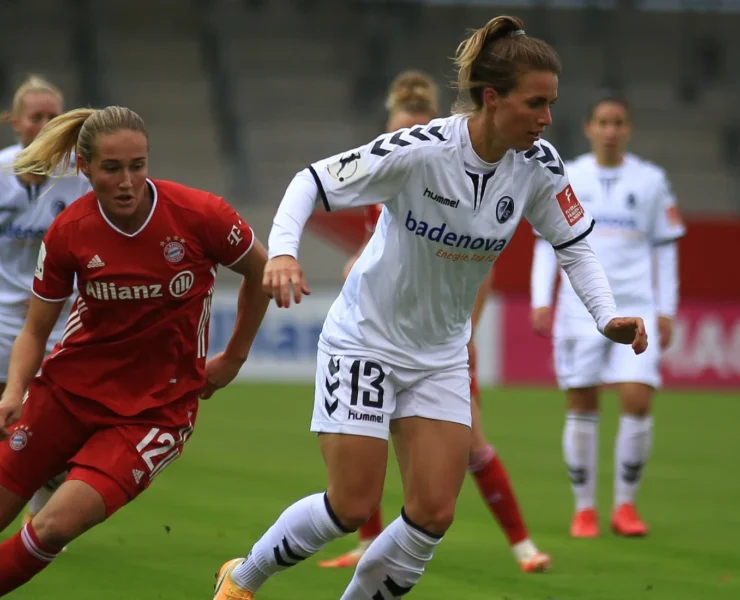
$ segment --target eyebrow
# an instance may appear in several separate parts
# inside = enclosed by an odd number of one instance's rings
[[[123,162],[119,159],[104,159],[100,162],[103,163],[113,163],[113,164],[121,162]],[[147,158],[142,156],[143,157],[138,157],[134,158],[131,162],[142,161],[140,160],[144,160]]]

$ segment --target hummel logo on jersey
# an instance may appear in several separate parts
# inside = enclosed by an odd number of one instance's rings
[[[454,208],[458,207],[460,203],[459,199],[455,200],[445,197],[440,194],[437,194],[426,188],[423,196],[429,198],[440,204]]]
[[[454,247],[476,250],[481,249],[488,251],[501,252],[507,243],[507,239],[487,238],[473,238],[469,235],[463,235],[450,231],[446,223],[436,226],[430,227],[430,224],[422,220],[413,218],[412,212],[409,210],[405,223],[407,229],[419,236],[425,237],[431,241]]]
[[[100,268],[105,266],[105,263],[100,259],[99,255],[95,255],[87,264],[87,268],[91,269]]]
[[[132,469],[132,474],[137,485],[138,485],[145,474],[145,472],[144,471],[137,469]]]

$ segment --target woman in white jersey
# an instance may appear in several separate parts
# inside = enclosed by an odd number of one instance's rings
[[[606,273],[620,310],[644,315],[648,335],[659,340],[640,358],[592,332],[588,316],[567,280],[560,285],[553,331],[555,366],[559,387],[565,390],[567,413],[562,445],[576,503],[570,534],[575,537],[590,538],[600,534],[595,502],[598,446],[599,394],[602,384],[616,384],[622,410],[615,450],[614,504],[611,519],[612,530],[623,536],[644,536],[649,530],[635,508],[635,498],[652,445],[651,399],[661,382],[659,367],[661,350],[669,345],[678,301],[677,243],[685,231],[663,169],[625,151],[632,130],[627,102],[619,96],[607,96],[594,103],[585,121],[585,133],[593,150],[567,165],[573,189],[597,221],[589,240]],[[536,241],[532,271],[532,322],[536,333],[549,335],[552,298],[558,268],[555,255],[541,238]]]
[[[0,151],[0,394],[5,388],[10,353],[13,342],[22,329],[29,303],[35,267],[42,239],[55,217],[70,204],[91,189],[86,178],[71,172],[64,177],[52,180],[27,174],[16,176],[10,167],[19,151],[31,144],[45,124],[63,112],[63,96],[57,87],[37,76],[30,76],[15,92],[11,109],[0,118],[10,122],[18,138],[18,143]],[[25,518],[29,519],[42,508],[63,477],[51,481],[34,495]],[[65,320],[60,318],[50,337],[46,348],[48,353],[62,336]]]
[[[471,338],[468,344],[472,417],[472,437],[468,469],[476,483],[482,498],[493,514],[504,532],[517,562],[524,572],[540,572],[548,569],[551,563],[550,556],[539,551],[530,538],[506,470],[494,448],[486,439],[481,420],[481,400],[477,382],[475,334],[491,284],[491,270],[479,290],[471,316]],[[427,74],[414,70],[401,72],[391,84],[385,106],[388,112],[387,132],[427,124],[439,115],[439,96],[436,84]],[[359,543],[353,550],[337,557],[319,562],[319,566],[330,568],[355,567],[373,540],[381,534],[383,527],[380,508],[358,531]],[[366,231],[362,246],[348,261],[343,272],[345,279],[372,236],[381,213],[382,205],[366,206]]]
[[[558,257],[602,332],[641,353],[648,344],[641,318],[616,318],[616,307],[606,277],[585,238],[593,222],[572,195],[562,163],[553,147],[539,137],[551,120],[550,106],[556,98],[560,60],[548,44],[525,34],[521,20],[498,16],[463,42],[457,51],[458,83],[465,103],[454,116],[381,136],[369,144],[312,164],[292,180],[273,222],[263,285],[282,308],[310,293],[297,258],[302,229],[318,203],[328,210],[384,203],[376,232],[351,271],[326,320],[319,341],[314,409],[311,430],[317,433],[328,472],[328,491],[303,498],[288,508],[243,559],[230,560],[220,569],[214,598],[248,600],[273,575],[304,560],[330,542],[358,529],[378,508],[382,495],[391,432],[404,487],[404,506],[399,517],[389,524],[364,554],[342,599],[398,598],[417,584],[434,550],[453,521],[456,500],[466,472],[471,444],[471,416],[467,345],[471,330],[470,318],[478,290],[524,216],[558,249]]]

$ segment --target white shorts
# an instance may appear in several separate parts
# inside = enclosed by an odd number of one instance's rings
[[[11,350],[16,338],[20,332],[23,326],[25,318],[25,314],[0,311],[0,383],[7,383],[8,369]],[[58,323],[53,330],[46,348],[46,354],[50,353],[58,340],[61,336],[64,323]]]
[[[388,440],[391,420],[409,417],[420,417],[457,423],[471,427],[470,377],[467,362],[441,370],[421,371],[397,367],[372,359],[342,355],[330,355],[319,349],[317,356],[317,366],[314,408],[310,431],[320,433],[339,433],[373,437]]]
[[[646,320],[645,324],[648,337],[648,348],[642,355],[635,355],[630,345],[617,344],[600,335],[574,336],[559,336],[554,339],[554,356],[555,368],[558,384],[561,390],[596,386],[600,385],[632,382],[645,384],[657,389],[661,386],[659,336],[655,320]]]

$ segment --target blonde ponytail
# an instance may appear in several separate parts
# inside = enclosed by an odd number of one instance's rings
[[[457,79],[456,86],[459,91],[459,97],[453,109],[454,112],[468,112],[481,109],[483,104],[483,88],[491,87],[504,96],[516,87],[519,74],[524,70],[538,70],[560,74],[561,66],[559,58],[551,46],[544,41],[525,35],[523,20],[510,16],[498,16],[491,20],[482,28],[472,32],[468,38],[459,44],[454,60],[457,71]]]
[[[69,169],[73,152],[89,163],[95,152],[95,142],[98,135],[113,133],[120,130],[129,130],[143,133],[148,141],[148,134],[144,122],[138,114],[128,108],[113,106],[102,109],[76,109],[58,116],[45,125],[34,141],[18,154],[13,164],[16,173],[44,176],[52,175],[60,166],[63,172]]]
[[[63,114],[53,119],[45,125],[33,142],[18,154],[13,164],[13,168],[18,175],[27,174],[42,176],[49,176],[56,172],[59,167],[66,172],[69,168],[72,155],[76,148],[81,131],[87,119],[95,113],[95,109],[76,109]]]

